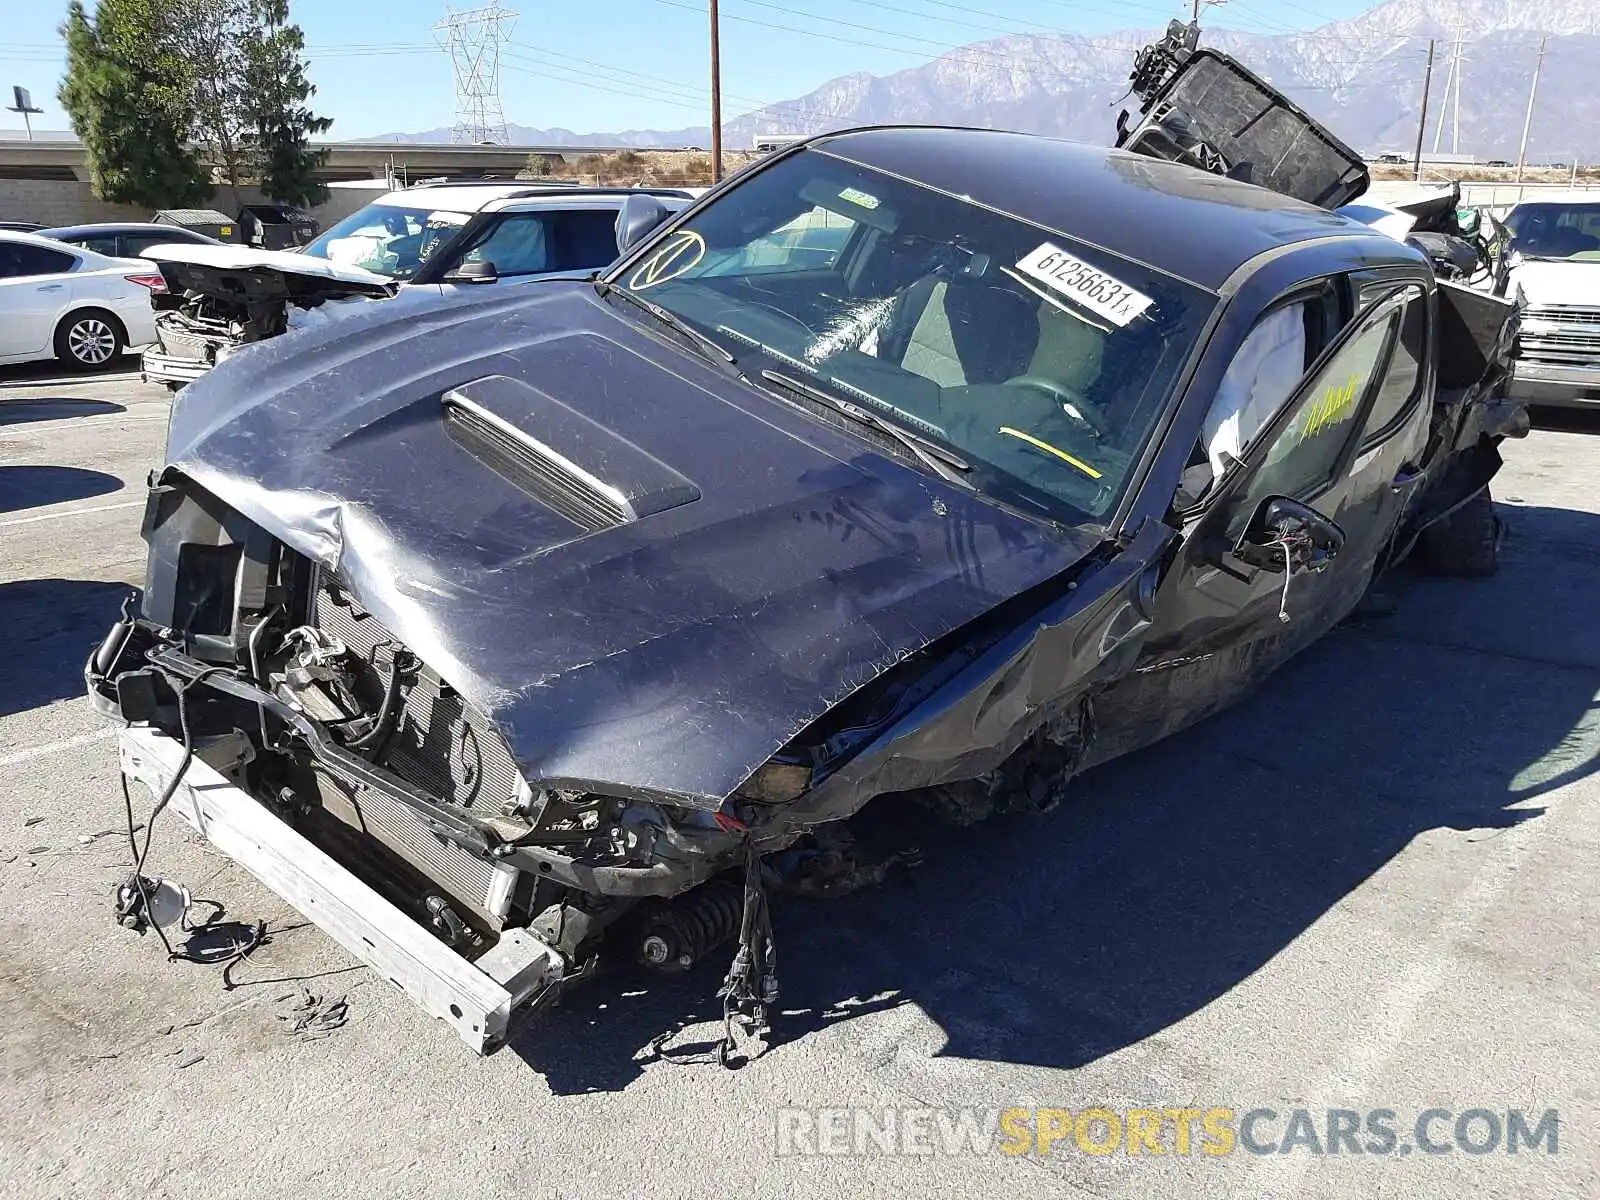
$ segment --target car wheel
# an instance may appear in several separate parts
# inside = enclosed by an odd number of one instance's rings
[[[1422,561],[1430,571],[1438,575],[1479,577],[1491,575],[1496,571],[1503,524],[1495,511],[1489,489],[1484,488],[1454,512],[1422,531],[1419,543]]]
[[[58,326],[54,340],[54,351],[57,358],[68,366],[81,370],[101,370],[115,364],[127,344],[121,323],[113,315],[101,310],[87,309],[71,313]]]

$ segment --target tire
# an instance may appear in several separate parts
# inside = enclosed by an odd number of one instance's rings
[[[1487,486],[1451,514],[1422,531],[1418,547],[1424,564],[1433,574],[1461,577],[1485,577],[1495,573],[1503,527],[1495,511]]]
[[[111,313],[98,309],[80,309],[68,314],[58,325],[54,339],[54,355],[67,367],[82,371],[104,370],[116,364],[126,346],[126,334],[120,321]]]

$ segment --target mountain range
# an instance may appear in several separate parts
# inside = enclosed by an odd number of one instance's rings
[[[1458,150],[1483,158],[1515,158],[1541,41],[1547,42],[1529,145],[1530,159],[1600,160],[1600,93],[1589,74],[1600,61],[1600,4],[1585,0],[1390,0],[1358,16],[1303,33],[1257,34],[1227,28],[1204,32],[1201,43],[1228,52],[1269,81],[1362,152],[1409,151],[1415,143],[1429,41],[1436,46],[1425,147],[1433,148],[1441,115],[1445,123],[1439,149],[1450,151],[1457,121],[1453,90],[1446,99],[1456,29],[1463,29]],[[858,73],[832,79],[806,95],[725,122],[724,145],[745,148],[757,134],[806,133],[872,123],[938,123],[1001,127],[1104,143],[1109,141],[1134,54],[1162,31],[1134,29],[1093,37],[1056,33],[999,37],[958,48],[918,67],[880,76]],[[706,146],[710,131],[703,127],[584,134],[514,125],[507,130],[513,143],[555,145]],[[371,140],[449,141],[448,129]]]

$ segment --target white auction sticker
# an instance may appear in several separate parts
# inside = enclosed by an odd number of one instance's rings
[[[1059,294],[1119,326],[1125,326],[1153,303],[1152,299],[1105,272],[1074,257],[1047,241],[1016,263],[1016,269],[1049,287]]]

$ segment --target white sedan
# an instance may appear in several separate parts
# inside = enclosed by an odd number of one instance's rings
[[[162,277],[156,266],[143,260],[114,258],[29,233],[0,231],[0,365],[55,357],[67,366],[87,371],[114,365],[125,349],[155,340],[151,292],[165,289]]]

